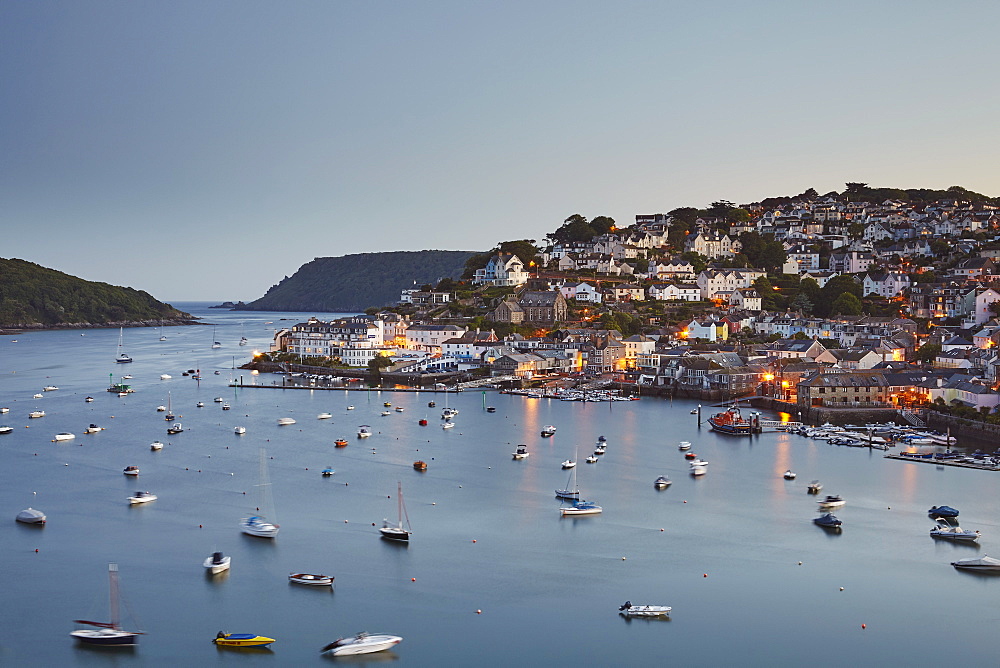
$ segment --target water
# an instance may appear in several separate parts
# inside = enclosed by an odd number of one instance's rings
[[[576,403],[487,394],[497,413],[485,413],[481,391],[448,395],[448,405],[460,409],[454,430],[439,428],[445,394],[254,389],[234,391],[226,382],[253,349],[267,350],[273,328],[301,321],[300,315],[206,310],[203,304],[177,304],[216,323],[221,349],[212,350],[212,327],[166,328],[125,330],[125,349],[136,362],[116,366],[118,330],[38,332],[0,338],[0,405],[12,408],[0,421],[16,430],[1,437],[0,504],[10,521],[0,523],[0,547],[6,572],[0,664],[24,666],[299,665],[327,660],[318,649],[335,638],[363,630],[404,636],[394,651],[351,660],[419,666],[510,665],[634,665],[664,661],[683,666],[756,665],[944,665],[959,655],[965,665],[996,665],[999,579],[956,572],[948,562],[983,554],[1000,555],[998,474],[881,459],[881,455],[784,434],[732,439],[698,427],[689,402]],[[147,631],[134,651],[92,650],[71,641],[72,619],[107,619],[107,564],[120,564],[127,626]],[[266,447],[279,535],[273,542],[241,535],[237,524],[254,505],[260,447]],[[567,482],[559,463],[576,452],[582,496],[603,505],[603,515],[560,519],[553,491]],[[983,532],[980,547],[931,540],[926,509],[943,503],[960,508],[962,525]],[[839,536],[812,525],[817,503],[804,489],[814,477],[849,503],[835,512],[845,523]],[[409,547],[380,540],[376,525],[396,518],[396,483],[400,480],[414,533]],[[219,630],[276,637],[272,651],[219,650],[209,642]],[[674,607],[670,621],[624,620],[615,611],[625,601]],[[288,572],[335,574],[335,592],[287,584]],[[709,464],[709,474],[693,479],[677,443],[685,439]],[[231,572],[208,579],[201,563],[215,549],[232,556]],[[15,514],[29,505],[45,511],[50,521],[42,530],[14,523]],[[168,393],[186,432],[168,437],[162,412]],[[132,373],[135,394],[122,398],[103,389],[121,373]],[[596,465],[582,462],[602,433],[609,439],[607,452]],[[138,489],[155,492],[158,501],[130,508],[125,498]],[[518,442],[529,445],[530,457],[516,462],[510,456]],[[366,441],[355,438],[356,427],[367,422],[377,433]],[[407,410],[381,418],[384,400]],[[77,434],[69,444],[50,442],[62,430]],[[31,396],[49,383],[61,388],[35,401]],[[127,464],[141,467],[138,480],[120,474]],[[191,367],[203,370],[201,383],[180,374]],[[662,492],[653,481],[665,473],[674,483]],[[559,427],[553,439],[538,436],[546,423]],[[91,421],[107,428],[99,434],[82,434]],[[416,458],[430,463],[424,474],[411,469]],[[46,418],[27,420],[33,408],[45,408]],[[228,412],[211,400],[220,395],[233,406]],[[287,415],[298,423],[280,428],[275,421]],[[351,444],[335,450],[333,440],[343,435]],[[799,473],[796,481],[781,479],[786,468]],[[159,453],[148,449],[154,439],[167,444]],[[244,330],[250,346],[236,345]]]

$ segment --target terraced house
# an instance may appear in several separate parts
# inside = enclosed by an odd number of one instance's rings
[[[891,405],[891,395],[888,381],[882,372],[840,372],[834,373],[821,371],[800,381],[797,385],[798,406],[805,407],[856,408],[885,408]]]

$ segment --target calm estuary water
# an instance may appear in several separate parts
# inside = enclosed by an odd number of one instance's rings
[[[576,403],[489,394],[484,399],[476,390],[447,397],[460,412],[453,430],[439,428],[445,394],[228,388],[227,381],[255,347],[266,351],[273,328],[299,321],[299,314],[235,313],[178,303],[216,326],[166,328],[125,330],[124,345],[134,364],[115,365],[119,330],[39,332],[0,338],[0,405],[11,408],[0,420],[16,429],[1,437],[0,548],[5,574],[0,664],[14,666],[121,666],[302,665],[388,663],[416,666],[613,666],[669,663],[680,666],[993,666],[997,665],[1000,579],[956,572],[949,561],[986,554],[1000,558],[1000,474],[887,460],[879,452],[835,447],[794,435],[768,434],[742,439],[720,436],[696,424],[691,402]],[[134,651],[80,648],[69,636],[75,618],[107,619],[107,563],[120,564],[126,626],[147,631]],[[266,447],[279,537],[272,542],[242,535],[237,524],[253,507],[260,447]],[[318,653],[326,642],[362,630],[404,636],[393,652],[335,661]],[[560,462],[576,453],[582,495],[604,506],[603,515],[561,520],[553,490],[567,483]],[[980,547],[929,539],[928,507],[943,504],[958,507],[962,526],[983,531]],[[845,500],[843,533],[829,534],[811,523],[817,506],[805,487],[814,477]],[[408,547],[381,541],[373,524],[396,516],[396,481],[401,481],[414,534]],[[276,637],[271,651],[219,650],[209,642],[219,630]],[[616,612],[623,601],[674,607],[670,621],[624,620]],[[299,571],[336,575],[335,593],[288,584],[286,574]],[[683,439],[710,465],[708,475],[692,479],[677,445]],[[208,579],[201,563],[215,549],[233,556],[231,572]],[[50,521],[41,529],[14,523],[15,514],[29,506],[42,509]],[[105,391],[110,377],[130,372],[136,392],[123,398]],[[188,431],[169,437],[158,406],[168,401]],[[582,463],[602,433],[609,439],[607,452],[596,465]],[[125,498],[138,489],[153,491],[159,500],[131,508]],[[371,424],[376,433],[364,442],[354,437],[359,424]],[[652,486],[658,475],[669,475],[674,484],[662,492]],[[527,460],[511,460],[517,443],[530,446]],[[551,440],[538,436],[546,423],[559,427]],[[141,467],[137,480],[121,475],[127,464]],[[384,400],[406,410],[382,417]],[[189,368],[202,369],[201,382],[180,375]],[[51,442],[64,430],[77,435],[71,442]],[[107,428],[96,435],[82,433],[90,422]],[[430,463],[424,474],[410,466],[418,458]],[[294,426],[278,427],[278,417],[294,417]],[[61,388],[33,400],[46,384]],[[795,482],[781,478],[787,468],[799,473]],[[47,411],[41,420],[26,417],[35,408]],[[221,396],[233,406],[228,412],[212,399]],[[350,440],[347,448],[333,449],[338,436]],[[167,445],[156,453],[148,445],[156,439]],[[244,332],[251,346],[236,345]]]

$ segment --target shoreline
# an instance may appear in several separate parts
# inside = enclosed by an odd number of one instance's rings
[[[194,315],[189,318],[181,318],[158,320],[122,321],[103,323],[91,323],[27,324],[15,326],[0,326],[0,336],[8,335],[15,335],[27,332],[38,331],[68,330],[87,329],[125,328],[158,327],[162,326],[169,327],[208,324],[200,322]]]

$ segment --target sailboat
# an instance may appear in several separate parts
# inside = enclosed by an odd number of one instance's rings
[[[159,341],[163,342],[167,340],[167,337],[163,334],[163,330],[162,321],[160,323],[160,334]]]
[[[135,631],[126,631],[121,628],[119,615],[120,599],[118,580],[118,565],[110,562],[109,567],[110,597],[110,622],[98,622],[83,620],[73,620],[78,624],[85,624],[98,627],[94,629],[76,629],[70,635],[84,643],[107,646],[132,646],[136,644],[137,638],[143,632]]]
[[[572,461],[574,465],[569,467],[570,473],[568,479],[567,484],[565,489],[559,489],[555,490],[555,496],[562,499],[573,500],[579,499],[580,491],[577,484],[577,476],[575,464],[576,458],[576,452]]]
[[[120,335],[118,345],[118,355],[116,359],[116,363],[130,363],[134,360],[123,351],[123,328],[120,328]]]
[[[252,515],[241,520],[240,526],[242,532],[249,535],[267,538],[274,538],[278,533],[279,525],[269,522],[264,515]],[[266,458],[266,451],[261,447],[260,454],[260,463],[258,491],[258,500],[260,504],[255,510],[260,513],[262,506],[266,508],[268,503],[273,506],[270,494],[270,484],[267,477]]]
[[[245,327],[243,323],[241,323],[241,338],[239,342],[239,346],[244,346],[248,345],[249,341],[245,336]]]
[[[217,340],[216,333],[216,329],[217,328],[213,327],[213,342],[211,346],[211,348],[216,349],[221,348],[221,343]]]
[[[409,537],[412,531],[403,528],[403,518],[406,517],[406,525],[409,529],[410,525],[406,511],[401,490],[401,482],[398,482],[398,521],[394,526],[385,518],[383,526],[380,530],[382,537],[392,540],[403,541],[409,541]]]
[[[171,396],[168,390],[168,400],[165,418],[166,421],[172,421],[175,419],[175,415],[172,413],[171,406]]]

